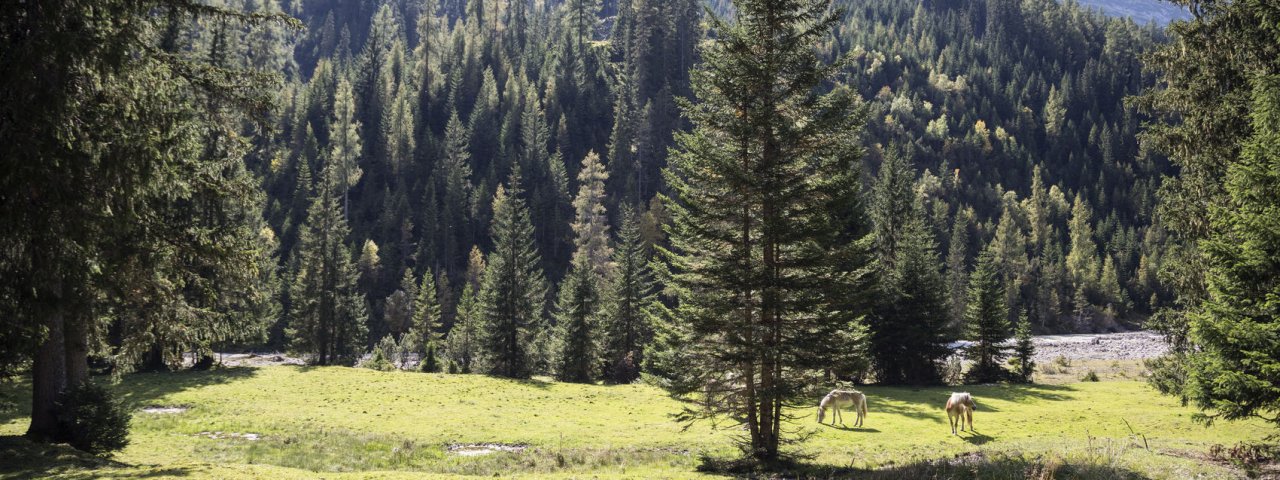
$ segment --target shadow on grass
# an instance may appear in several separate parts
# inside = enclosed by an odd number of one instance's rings
[[[854,427],[845,425],[841,425],[825,424],[824,422],[823,426],[827,428],[844,431],[854,432],[871,433],[878,433],[881,431],[873,428],[861,427]]]
[[[982,445],[994,440],[994,438],[990,436],[974,431],[969,431],[967,436],[963,433],[959,436],[965,441],[974,445]]]
[[[158,399],[171,394],[191,389],[230,383],[247,379],[256,374],[256,369],[251,367],[233,367],[216,369],[205,371],[189,371],[129,374],[122,377],[120,382],[111,386],[125,403],[135,409],[154,404]],[[104,382],[105,378],[97,380]]]
[[[106,476],[113,478],[169,478],[186,476],[192,473],[186,468],[153,468],[134,466],[79,451],[64,444],[52,445],[32,442],[21,436],[0,436],[0,477],[29,478],[44,478],[57,475],[62,478],[79,479],[102,478]]]
[[[1041,457],[1028,458],[999,454],[989,455],[979,452],[971,452],[950,457],[869,469],[824,464],[786,463],[766,467],[739,460],[727,460],[704,457],[698,468],[701,472],[731,475],[738,478],[800,478],[805,479],[852,478],[876,480],[919,479],[957,480],[1045,478],[1145,480],[1149,477],[1139,472],[1118,466],[1100,463],[1070,462],[1057,457]]]

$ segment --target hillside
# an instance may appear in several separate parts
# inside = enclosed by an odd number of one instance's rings
[[[683,407],[653,387],[576,385],[537,380],[513,381],[473,375],[439,375],[343,368],[267,367],[167,374],[126,375],[116,389],[134,411],[132,444],[109,462],[78,456],[59,446],[37,448],[16,437],[26,426],[23,409],[0,413],[0,478],[77,478],[103,475],[200,478],[253,477],[288,478],[422,478],[423,474],[532,477],[673,478],[694,477],[702,453],[728,453],[730,432],[699,423],[686,430],[670,417]],[[1156,396],[1138,380],[1056,385],[969,387],[980,403],[975,418],[977,432],[951,436],[940,406],[948,389],[865,387],[871,404],[864,428],[837,428],[815,424],[811,406],[791,410],[790,426],[816,434],[797,447],[816,455],[813,472],[859,472],[886,478],[978,469],[983,478],[1021,477],[1027,469],[1055,469],[1078,478],[1231,478],[1233,471],[1202,459],[1209,446],[1264,438],[1271,431],[1257,422],[1227,422],[1210,429],[1189,422],[1189,411],[1170,398]],[[25,384],[0,384],[3,397],[26,396]],[[504,445],[519,451],[482,454]],[[149,413],[143,407],[177,407]],[[1125,422],[1143,437],[1132,438]]]
[[[1162,0],[1078,0],[1081,5],[1099,9],[1108,15],[1131,18],[1140,25],[1153,22],[1160,25],[1165,25],[1174,20],[1184,20],[1190,17],[1189,13],[1177,6]]]

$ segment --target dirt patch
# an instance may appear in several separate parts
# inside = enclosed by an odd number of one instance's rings
[[[193,435],[217,440],[220,439],[237,439],[251,441],[258,441],[263,437],[259,434],[255,433],[225,432],[201,432]]]
[[[191,408],[185,405],[167,406],[157,406],[153,405],[142,408],[140,411],[147,414],[179,414],[187,411]]]
[[[528,445],[516,444],[484,443],[478,444],[452,444],[447,446],[446,450],[449,454],[466,457],[487,455],[500,452],[520,453],[527,449]]]

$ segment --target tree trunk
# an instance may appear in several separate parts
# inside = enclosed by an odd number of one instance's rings
[[[64,324],[65,320],[62,307],[61,282],[57,280],[50,290],[54,297],[44,321],[44,325],[47,330],[45,339],[36,351],[32,368],[33,384],[31,423],[26,435],[36,441],[52,441],[59,437],[59,424],[56,405],[60,395],[66,388],[67,370],[67,358],[65,344]]]
[[[64,320],[64,337],[66,385],[73,386],[88,380],[88,323],[90,319],[86,316]]]

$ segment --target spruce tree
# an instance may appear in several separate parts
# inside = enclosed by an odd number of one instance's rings
[[[445,339],[445,346],[451,369],[456,368],[458,373],[471,373],[478,369],[481,346],[482,313],[475,291],[470,283],[465,283],[460,297],[453,327],[449,330]]]
[[[1014,368],[1013,375],[1015,380],[1022,383],[1031,383],[1036,366],[1034,361],[1035,349],[1032,339],[1030,324],[1028,317],[1024,314],[1019,316],[1014,332],[1015,343],[1011,363]]]
[[[342,188],[338,178],[337,166],[329,164],[322,169],[320,188],[315,193],[299,243],[299,269],[294,279],[292,306],[287,334],[292,350],[315,355],[315,362],[321,365],[334,364],[351,360],[364,349],[366,329],[367,309],[364,298],[357,288],[359,273],[352,258],[353,253],[345,243],[350,231],[343,217],[339,200]]]
[[[653,334],[650,322],[650,310],[656,295],[654,281],[649,265],[649,251],[641,237],[639,217],[633,209],[624,206],[617,248],[614,253],[615,274],[609,287],[603,319],[605,333],[604,348],[605,378],[612,383],[631,383],[640,377],[640,368],[645,360],[645,351],[652,340]]]
[[[575,248],[569,274],[562,283],[557,306],[557,334],[558,346],[556,372],[561,381],[591,382],[599,375],[601,287],[611,277],[612,263],[604,190],[608,175],[596,154],[592,151],[586,157],[578,177],[580,187],[573,204],[577,215],[573,224]]]
[[[1227,168],[1224,187],[1229,199],[1213,209],[1211,231],[1203,243],[1207,265],[1208,296],[1189,312],[1190,339],[1198,347],[1186,354],[1186,383],[1180,392],[1183,398],[1202,410],[1200,420],[1261,418],[1280,426],[1280,397],[1275,386],[1280,384],[1280,356],[1280,341],[1274,333],[1280,323],[1280,214],[1280,109],[1280,74],[1256,78],[1252,109],[1253,133],[1237,158]],[[1273,38],[1280,38],[1278,29]]]
[[[903,154],[891,150],[885,158],[872,193],[870,215],[874,225],[871,241],[876,263],[874,271],[878,293],[873,313],[868,323],[873,366],[879,382],[891,384],[926,384],[940,382],[940,363],[948,354],[946,325],[948,320],[945,293],[935,241],[923,215],[921,202],[913,190],[914,172]]]
[[[694,90],[701,103],[683,103],[694,130],[678,135],[679,151],[673,154],[665,177],[671,193],[671,248],[664,252],[679,310],[667,321],[678,318],[686,340],[679,379],[668,383],[677,395],[697,396],[701,408],[688,412],[692,417],[715,416],[742,422],[746,434],[739,445],[752,460],[768,463],[777,461],[782,453],[784,409],[813,383],[829,355],[826,340],[849,325],[829,319],[835,299],[828,295],[831,284],[848,281],[848,276],[834,274],[835,258],[826,242],[848,226],[831,219],[828,207],[856,192],[857,133],[863,117],[851,92],[842,88],[818,97],[813,92],[836,72],[836,67],[820,64],[812,47],[829,33],[839,17],[822,0],[786,3],[744,0],[736,2],[735,22],[713,21],[717,39],[702,46],[703,64],[694,71]]]
[[[441,347],[441,310],[438,299],[435,277],[431,270],[427,269],[423,274],[421,282],[417,288],[417,296],[414,302],[414,313],[413,324],[415,333],[420,336],[420,345],[422,345],[420,370],[427,372],[436,372],[440,371],[438,358]]]
[[[491,230],[494,249],[488,258],[479,298],[483,321],[482,350],[489,374],[513,378],[527,378],[540,369],[545,361],[545,345],[547,334],[544,315],[548,288],[541,269],[541,260],[534,244],[534,234],[517,171],[511,175],[509,190],[499,186],[493,200],[493,220]]]
[[[973,383],[991,383],[1003,380],[1006,376],[1003,367],[1004,361],[1008,356],[1008,348],[1002,345],[1008,338],[1010,332],[1005,301],[1005,289],[999,273],[999,260],[996,250],[988,246],[979,257],[978,264],[970,280],[968,297],[969,301],[965,315],[969,337],[974,343],[966,350],[966,356],[975,363],[966,374],[966,381]]]

